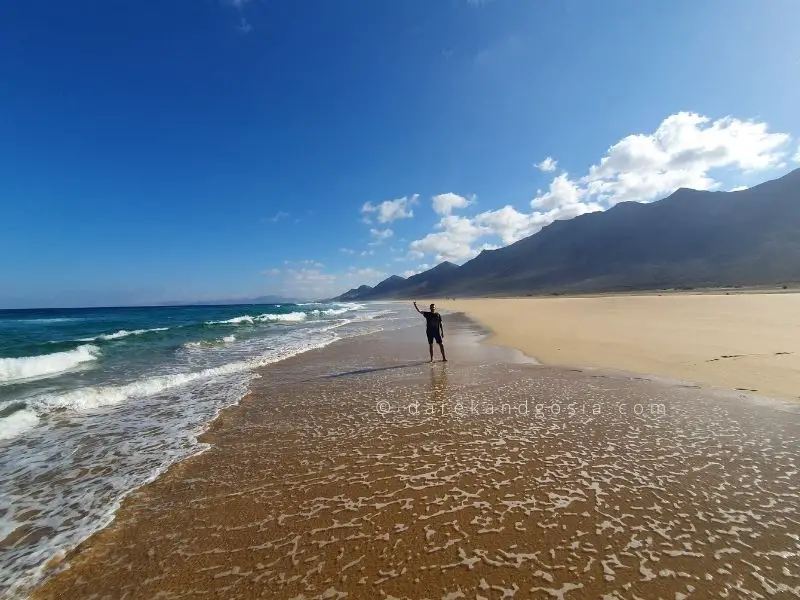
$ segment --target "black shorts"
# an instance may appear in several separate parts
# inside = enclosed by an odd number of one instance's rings
[[[442,344],[442,339],[439,331],[431,330],[427,330],[426,333],[429,344],[433,344],[435,340],[437,344]]]

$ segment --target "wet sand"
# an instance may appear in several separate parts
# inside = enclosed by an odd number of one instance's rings
[[[437,300],[438,309],[462,311],[493,330],[492,343],[519,349],[548,365],[589,366],[652,374],[774,397],[798,400],[800,396],[800,293],[744,293],[727,295],[723,293],[672,293],[661,295],[614,295],[578,298],[541,298]]]
[[[669,386],[637,378],[526,364],[517,352],[480,343],[473,324],[449,315],[445,322],[450,363],[426,364],[422,331],[401,331],[348,340],[268,367],[241,405],[224,412],[204,437],[211,449],[178,465],[125,501],[114,523],[66,558],[70,565],[40,588],[34,598],[177,598],[364,599],[635,598],[800,598],[800,414],[796,405],[717,397],[691,386]]]

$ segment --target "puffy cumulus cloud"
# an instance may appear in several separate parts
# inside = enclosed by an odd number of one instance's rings
[[[544,224],[538,213],[529,214],[521,213],[511,206],[507,205],[497,210],[484,212],[477,215],[474,220],[478,226],[482,228],[482,235],[486,236],[491,235],[500,237],[505,246],[537,232]]]
[[[799,146],[797,151],[793,158],[793,161],[796,163],[800,164],[800,146]]]
[[[466,208],[473,203],[474,199],[469,199],[454,193],[446,193],[437,195],[432,198],[432,206],[435,213],[445,216],[451,214],[454,209]]]
[[[437,261],[449,260],[458,261],[470,258],[475,255],[472,245],[477,239],[483,235],[483,229],[470,218],[451,215],[447,215],[441,218],[435,227],[441,231],[426,235],[423,239],[412,241],[409,247],[409,258],[420,258],[427,254],[435,255]]]
[[[409,246],[408,259],[420,259],[427,255],[433,255],[438,263],[445,260],[457,262],[473,258],[482,250],[497,249],[500,245],[486,242],[477,247],[475,243],[484,238],[498,237],[504,245],[510,244],[539,231],[544,226],[560,218],[566,218],[594,210],[599,210],[598,206],[580,204],[569,206],[570,211],[560,207],[546,212],[536,211],[529,213],[521,212],[509,205],[496,210],[482,212],[472,217],[449,215],[441,218],[435,227],[438,231],[427,235],[422,239],[413,241]]]
[[[548,156],[543,160],[535,165],[536,168],[543,172],[554,172],[557,167],[557,162],[553,157]]]
[[[580,189],[576,183],[570,180],[568,174],[564,173],[554,178],[550,184],[548,192],[542,193],[540,191],[531,203],[532,207],[546,210],[550,210],[566,204],[574,204],[579,202],[584,195],[584,191]]]
[[[413,217],[413,211],[411,207],[418,203],[418,194],[392,200],[388,200],[375,204],[368,202],[363,205],[361,210],[364,222],[371,222],[370,216],[374,214],[376,220],[380,223],[390,223],[396,220]]]
[[[373,241],[369,245],[377,245],[387,240],[392,237],[394,233],[391,229],[387,228],[382,230],[381,229],[371,228],[370,233]]]
[[[786,146],[791,138],[788,134],[770,132],[766,123],[742,120],[730,117],[714,120],[696,113],[680,112],[666,118],[653,133],[629,135],[610,147],[605,156],[589,169],[588,174],[575,183],[585,195],[606,206],[629,200],[648,202],[665,196],[681,187],[708,190],[718,188],[721,183],[711,176],[712,171],[720,169],[736,169],[746,172],[762,171],[779,167],[787,155]]]
[[[716,170],[736,170],[749,173],[784,167],[789,153],[787,146],[791,138],[788,134],[770,132],[766,123],[727,117],[715,120],[695,113],[679,112],[666,118],[652,133],[629,135],[610,147],[604,156],[581,177],[573,178],[566,172],[553,177],[547,191],[540,190],[530,202],[531,212],[522,212],[509,205],[468,217],[451,215],[452,208],[435,211],[442,216],[434,231],[409,245],[408,259],[419,259],[431,254],[438,260],[462,261],[471,258],[492,243],[482,242],[484,238],[498,238],[506,245],[533,234],[554,221],[605,209],[623,201],[649,202],[666,196],[681,187],[709,190],[723,185],[713,175]],[[557,161],[548,157],[536,166],[546,172],[556,170]],[[794,159],[800,162],[800,149]]]

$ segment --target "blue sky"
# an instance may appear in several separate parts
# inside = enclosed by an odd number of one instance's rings
[[[484,247],[496,247],[532,233],[552,221],[627,200],[653,201],[681,185],[727,190],[773,178],[797,166],[800,131],[800,4],[794,0],[673,0],[666,2],[571,0],[408,0],[401,2],[282,0],[119,0],[5,0],[0,11],[0,307],[118,304],[252,296],[273,293],[320,297],[397,273],[410,273],[445,259],[463,262]]]

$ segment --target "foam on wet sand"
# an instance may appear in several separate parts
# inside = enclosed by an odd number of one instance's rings
[[[427,351],[420,331],[384,333],[345,341],[264,368],[252,391],[238,407],[224,411],[204,437],[211,449],[172,468],[167,474],[127,498],[111,527],[93,536],[66,560],[71,564],[37,591],[37,598],[184,597],[328,599],[359,598],[557,598],[800,598],[800,414],[793,405],[717,397],[691,386],[665,386],[647,380],[526,364],[517,353],[476,343],[475,327],[450,316],[446,323],[449,364],[422,362]]]

